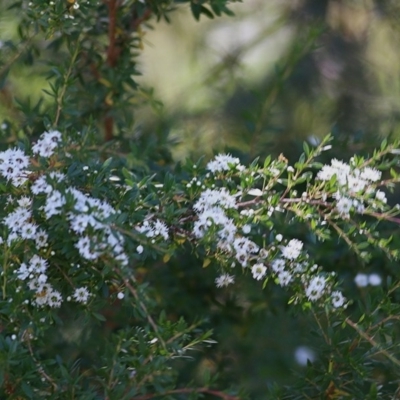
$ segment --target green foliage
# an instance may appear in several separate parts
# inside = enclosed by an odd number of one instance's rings
[[[398,394],[399,337],[399,241],[396,234],[399,222],[399,206],[389,198],[399,182],[400,149],[397,141],[386,140],[369,155],[354,155],[348,162],[325,158],[338,145],[331,134],[313,145],[305,143],[298,160],[270,156],[242,164],[238,157],[220,153],[210,161],[173,163],[168,132],[146,138],[136,120],[135,111],[145,103],[159,113],[162,105],[152,90],[138,85],[138,58],[143,46],[143,31],[186,4],[196,20],[232,14],[229,0],[190,1],[65,1],[3,1],[1,11],[18,21],[14,37],[2,43],[0,57],[0,89],[8,94],[13,70],[33,69],[43,77],[39,95],[11,91],[9,114],[1,126],[0,179],[0,399],[214,399],[234,400],[247,398],[296,399],[392,399]],[[249,145],[253,152],[278,90],[283,90],[292,68],[314,45],[323,29],[311,25],[276,70],[276,80],[258,107],[245,117],[254,141]],[[353,285],[354,272],[379,264],[381,274],[358,274]],[[297,347],[300,367],[283,379],[294,366],[291,360]],[[259,376],[269,377],[266,384]]]

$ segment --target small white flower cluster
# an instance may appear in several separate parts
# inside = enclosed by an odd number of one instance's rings
[[[19,280],[23,281],[28,280],[27,284],[29,289],[35,292],[32,304],[41,307],[47,305],[54,308],[61,306],[62,300],[62,294],[56,290],[47,282],[48,278],[46,273],[48,266],[48,261],[37,255],[35,255],[29,260],[28,264],[22,263],[19,268],[15,271]]]
[[[44,230],[39,228],[37,224],[30,222],[32,215],[32,211],[28,208],[32,200],[24,196],[19,201],[20,206],[4,218],[3,221],[9,230],[9,234],[7,240],[9,246],[14,240],[24,240],[29,239],[34,240],[37,248],[39,249],[47,246],[48,236]]]
[[[233,256],[243,267],[247,267],[250,259],[259,252],[259,247],[253,242],[245,237],[237,235],[237,228],[233,220],[226,215],[225,210],[233,209],[237,208],[235,197],[230,194],[225,188],[212,190],[208,189],[201,193],[199,200],[195,203],[194,208],[198,216],[198,220],[194,223],[193,234],[198,238],[202,238],[209,230],[213,226],[217,228],[218,242],[218,247],[223,251]]]
[[[207,189],[201,193],[199,200],[195,204],[193,208],[195,209],[197,213],[200,213],[215,206],[222,208],[237,208],[236,203],[236,199],[230,194],[226,188],[219,189]]]
[[[61,142],[62,136],[60,132],[56,130],[51,130],[51,131],[43,133],[37,142],[37,143],[32,146],[32,152],[42,157],[47,158],[53,155],[55,150],[60,142]]]
[[[63,195],[57,188],[57,184],[64,181],[65,177],[63,174],[52,172],[48,176],[44,175],[37,179],[31,187],[32,192],[37,195],[42,194],[46,194],[46,202],[43,208],[46,218],[49,219],[53,216],[66,212],[66,217],[69,222],[70,230],[78,235],[78,240],[76,246],[80,254],[84,259],[94,261],[107,251],[111,249],[115,260],[119,261],[122,265],[127,265],[128,259],[123,249],[124,241],[123,236],[116,232],[112,231],[108,223],[103,222],[116,213],[113,207],[106,202],[92,197],[72,187],[67,187]],[[67,197],[73,198],[67,206]]]
[[[227,274],[223,274],[218,277],[217,277],[215,281],[216,285],[218,288],[225,287],[229,285],[234,283],[234,276]]]
[[[278,246],[281,255],[271,260],[270,265],[272,274],[275,275],[280,286],[284,287],[299,282],[304,289],[304,295],[310,301],[315,302],[319,300],[324,296],[330,299],[331,304],[335,308],[339,308],[345,306],[345,299],[340,291],[332,291],[332,285],[323,274],[319,273],[320,268],[316,265],[309,266],[308,255],[303,252],[303,243],[297,239],[291,239],[287,244]],[[263,263],[254,265],[253,277],[257,279],[262,279],[266,273],[266,269],[262,268]],[[279,243],[284,239],[279,233],[275,238]],[[269,254],[263,250],[265,255]]]
[[[221,189],[207,189],[201,193],[199,200],[194,205],[194,209],[198,216],[198,220],[195,222],[193,230],[194,235],[198,238],[202,238],[212,225],[214,224],[222,227],[218,233],[221,240],[233,241],[236,233],[236,227],[231,219],[226,216],[224,209],[237,208],[235,198],[224,188]]]
[[[234,219],[228,217],[226,213],[237,209],[236,198],[224,188],[219,189],[205,189],[193,207],[198,217],[193,226],[193,235],[201,240],[212,228],[217,237],[217,247],[228,257],[227,262],[233,258],[232,268],[238,262],[243,268],[249,267],[254,279],[261,280],[265,278],[268,272],[268,263],[272,272],[282,287],[297,283],[304,288],[304,296],[310,301],[315,302],[323,297],[328,298],[334,308],[345,306],[345,299],[339,291],[332,291],[332,284],[324,275],[318,272],[321,269],[317,266],[309,266],[308,256],[303,254],[303,243],[297,239],[283,241],[282,235],[278,234],[275,239],[281,244],[277,246],[272,245],[270,251],[261,248],[248,238],[239,234]],[[224,287],[234,283],[234,276],[224,273],[215,279],[217,287]],[[242,229],[243,233],[250,233],[250,226],[245,225],[246,229]],[[278,248],[280,254],[278,257],[274,256]],[[249,212],[247,216],[252,217],[253,214]]]
[[[28,156],[21,150],[16,148],[14,149],[9,149],[5,151],[0,153],[0,174],[9,181],[11,180],[13,186],[18,187],[22,185],[27,181],[30,171],[26,170],[30,164]]]
[[[355,168],[350,165],[336,159],[332,159],[330,165],[326,165],[317,173],[317,179],[324,181],[329,181],[335,175],[339,187],[337,192],[334,196],[336,200],[336,209],[342,217],[348,218],[352,207],[359,213],[363,213],[365,209],[364,196],[369,197],[375,193],[375,199],[372,201],[367,201],[375,208],[379,208],[381,203],[387,203],[385,192],[375,189],[374,183],[378,182],[381,178],[381,172],[376,169],[368,167],[359,168]]]
[[[18,206],[3,218],[2,222],[7,229],[7,242],[9,246],[22,241],[29,243],[31,251],[35,253],[49,246],[49,235],[39,222],[42,218],[45,225],[56,216],[62,215],[67,224],[66,236],[71,236],[77,250],[82,258],[89,261],[94,261],[104,254],[111,255],[116,262],[123,266],[128,265],[128,257],[124,250],[124,237],[119,233],[114,231],[107,220],[117,213],[115,209],[105,201],[91,197],[75,188],[66,186],[66,176],[60,172],[52,171],[36,178],[32,184],[26,186],[25,196],[19,197],[10,197],[9,205],[16,199]],[[28,262],[22,262],[16,271],[16,275],[19,280],[26,282],[28,288],[34,292],[32,304],[38,306],[59,307],[63,300],[61,293],[54,289],[49,282],[52,276],[47,274],[48,262],[36,253]],[[22,150],[12,149],[0,153],[0,174],[14,185],[19,186],[26,181],[31,172],[29,168],[29,158]],[[32,148],[32,152],[43,157],[48,157],[53,154],[61,139],[61,133],[57,131],[51,131],[43,134],[39,140]],[[77,302],[86,303],[89,297],[89,291],[84,287],[75,290],[73,297]],[[38,202],[45,202],[39,209],[32,207]],[[34,210],[40,212],[34,214]]]
[[[215,158],[215,159],[207,163],[206,169],[214,173],[220,172],[229,171],[233,168],[235,168],[238,170],[242,170],[244,167],[240,164],[240,160],[228,154],[218,154]]]
[[[168,228],[164,222],[158,219],[156,221],[152,221],[146,220],[140,225],[136,227],[136,230],[141,233],[154,240],[154,238],[158,236],[163,238],[166,242],[169,238]],[[141,251],[138,251],[139,255],[143,250],[142,248]],[[140,247],[142,246],[138,246],[138,248]]]

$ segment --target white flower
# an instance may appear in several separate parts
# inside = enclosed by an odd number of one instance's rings
[[[278,276],[279,284],[282,286],[287,286],[290,282],[292,279],[292,274],[286,271],[283,271],[278,274]]]
[[[381,276],[375,273],[373,273],[368,276],[368,283],[372,286],[377,286],[381,285],[382,281],[382,280]]]
[[[55,290],[51,290],[47,295],[47,302],[49,306],[54,308],[58,308],[60,307],[62,302],[62,298],[61,293]]]
[[[365,167],[361,172],[360,176],[361,176],[362,179],[368,180],[372,182],[376,182],[380,180],[381,178],[382,173],[379,171],[375,169],[369,167]]]
[[[45,206],[43,208],[47,219],[54,215],[60,214],[62,212],[62,208],[61,208],[66,202],[66,200],[64,196],[58,191],[55,190],[47,197]]]
[[[298,258],[301,253],[302,248],[303,244],[300,240],[296,239],[291,239],[287,245],[288,246],[282,246],[281,248],[282,256],[287,259],[292,260],[294,260]]]
[[[80,303],[86,304],[90,296],[90,294],[87,288],[88,287],[81,287],[74,290],[73,298],[78,302],[82,302]]]
[[[49,131],[51,132],[46,132],[42,134],[40,138],[35,145],[32,146],[32,153],[37,154],[42,157],[49,157],[51,156],[61,140],[61,133],[58,131]]]
[[[98,222],[93,215],[84,214],[80,214],[76,215],[72,213],[69,213],[68,217],[70,221],[70,226],[73,231],[79,234],[83,233],[88,226],[89,225],[93,226],[94,228],[96,227],[100,227]]]
[[[216,206],[223,208],[237,208],[236,203],[235,197],[231,195],[225,188],[216,190],[207,189],[201,193],[199,200],[195,203],[193,207],[196,211],[198,213],[204,212],[207,209],[212,208]]]
[[[30,259],[29,264],[29,270],[33,272],[34,273],[39,274],[43,273],[47,270],[48,264],[46,260],[41,257],[37,255],[35,255]]]
[[[280,234],[277,234],[275,239],[279,242],[281,242],[283,238],[284,237]]]
[[[37,230],[37,225],[30,223],[25,223],[21,228],[20,234],[23,239],[31,239],[35,238]]]
[[[119,292],[117,295],[117,298],[121,300],[125,297],[125,296],[123,292]]]
[[[251,231],[251,226],[246,224],[246,226],[245,224],[242,228],[242,232],[245,234],[249,234]]]
[[[281,259],[276,259],[272,261],[271,266],[272,270],[277,274],[278,274],[285,270],[285,260]]]
[[[30,207],[32,203],[32,199],[28,197],[24,196],[19,199],[18,200],[18,205],[23,208],[28,208]]]
[[[157,219],[154,223],[153,227],[155,235],[160,236],[162,236],[164,240],[168,240],[169,238],[168,229],[165,223]]]
[[[357,176],[349,175],[347,178],[347,185],[350,192],[354,194],[364,190],[368,184],[368,182],[362,179],[361,179]]]
[[[9,149],[3,152],[0,152],[0,174],[8,180],[12,180],[14,186],[19,186],[26,181],[26,177],[29,172],[25,170],[29,164],[29,158],[22,150],[18,149]]]
[[[376,193],[376,199],[384,203],[387,203],[387,200],[385,192],[378,190]]]
[[[362,273],[358,273],[354,279],[355,284],[359,287],[366,287],[368,284],[368,277],[366,274]]]
[[[30,219],[32,215],[32,211],[29,210],[25,208],[19,207],[6,217],[3,220],[6,226],[13,232],[20,230],[29,218]]]
[[[232,155],[226,154],[220,154],[215,157],[215,159],[211,161],[207,164],[206,169],[207,169],[214,173],[217,172],[228,171],[231,169],[230,168],[229,164],[233,165],[236,167],[240,165],[240,163],[239,159],[231,156]]]
[[[234,276],[227,274],[222,274],[222,275],[217,278],[216,278],[215,282],[217,287],[219,288],[227,286],[233,283],[234,283]]]
[[[294,355],[295,359],[298,364],[302,366],[306,366],[309,360],[311,362],[315,361],[315,353],[308,347],[304,346],[300,346],[296,348]]]
[[[261,263],[259,263],[252,266],[251,271],[253,275],[253,278],[257,280],[261,280],[266,274],[267,269],[266,266]]]
[[[40,284],[44,284],[46,283],[48,278],[47,275],[43,274],[40,274],[37,279],[37,282]]]
[[[317,277],[312,278],[308,285],[306,289],[306,295],[311,301],[315,301],[322,297],[326,285],[326,281],[324,277],[320,276],[315,276]]]
[[[164,240],[168,240],[169,238],[168,229],[165,223],[158,219],[154,222],[150,222],[146,220],[145,220],[141,226],[136,227],[136,230],[150,238],[157,236],[162,236]]]
[[[36,233],[35,237],[35,241],[36,245],[38,248],[42,248],[47,246],[48,235],[47,234],[44,230],[38,230]]]
[[[228,224],[230,220],[228,218],[220,207],[213,207],[211,208],[206,208],[203,212],[199,214],[199,219],[195,222],[193,230],[194,235],[199,238],[203,237],[207,230],[211,227],[213,223],[215,224],[224,226]]]
[[[140,246],[137,246],[136,250],[138,254],[142,254],[144,250],[143,246],[142,245],[138,245]]]
[[[332,305],[336,308],[342,307],[344,304],[346,299],[344,297],[340,291],[335,291],[331,293],[332,301]]]
[[[228,244],[232,243],[234,241],[236,232],[237,232],[237,229],[232,219],[227,218],[226,222],[223,224],[219,224],[223,227],[218,231],[218,237],[223,241]]]
[[[82,236],[78,241],[75,245],[75,246],[78,250],[81,256],[88,260],[96,260],[100,255],[98,247],[93,245],[94,248],[91,248],[91,239],[87,236]]]
[[[31,187],[31,189],[32,193],[36,195],[42,193],[49,193],[53,190],[51,185],[47,183],[46,176],[42,176],[37,179],[36,180]]]
[[[336,207],[339,213],[344,216],[348,216],[352,206],[352,200],[346,197],[341,197],[337,202]]]
[[[28,269],[26,264],[24,263],[22,263],[19,268],[16,272],[19,280],[24,280],[29,277],[30,273],[30,272]]]

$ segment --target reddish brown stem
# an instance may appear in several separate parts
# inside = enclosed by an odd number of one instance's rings
[[[118,3],[116,2],[119,0],[108,0],[107,4],[108,8],[109,21],[108,34],[109,43],[107,53],[107,63],[110,68],[115,68],[117,63],[118,55],[118,50],[116,46],[116,24]],[[104,122],[105,140],[107,142],[113,139],[114,118],[110,115],[110,106],[106,103],[106,114]]]

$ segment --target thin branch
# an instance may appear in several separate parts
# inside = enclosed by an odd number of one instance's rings
[[[37,33],[35,33],[31,35],[33,36],[28,37],[27,41],[26,42],[22,48],[11,58],[9,62],[4,65],[0,71],[0,77],[8,70],[15,61],[19,58],[29,45],[34,37],[35,37]]]
[[[59,389],[57,385],[54,381],[44,370],[40,363],[36,358],[34,355],[30,339],[30,333],[26,329],[22,335],[25,340],[27,344],[28,349],[32,359],[36,365],[37,368],[40,374],[47,381],[52,385],[55,390]]]
[[[356,330],[359,335],[368,342],[374,347],[378,349],[381,354],[382,354],[392,362],[398,366],[400,366],[400,360],[399,360],[384,349],[382,349],[380,344],[377,342],[358,326],[358,325],[348,318],[346,318],[345,321],[349,326]]]
[[[63,106],[63,99],[65,95],[68,85],[68,80],[71,75],[76,60],[79,53],[80,46],[79,45],[79,41],[80,37],[78,37],[76,47],[71,59],[70,64],[66,73],[64,74],[63,79],[63,85],[61,89],[61,91],[57,97],[57,105],[56,116],[53,125],[55,127],[57,126],[61,113]]]
[[[168,351],[166,344],[159,332],[158,327],[151,316],[146,306],[140,299],[138,294],[136,290],[118,267],[114,267],[114,269],[123,280],[125,285],[134,297],[146,315],[147,319],[149,323],[152,327],[157,336],[157,337],[165,351]],[[134,280],[133,276],[131,279]]]

